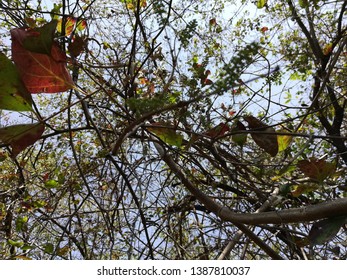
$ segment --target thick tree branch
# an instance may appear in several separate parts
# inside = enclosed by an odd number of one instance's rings
[[[164,161],[176,175],[190,192],[209,210],[218,216],[224,221],[228,221],[239,224],[247,224],[251,225],[268,224],[297,223],[311,221],[338,216],[347,215],[347,198],[343,198],[321,203],[320,204],[297,208],[275,211],[260,213],[235,213],[227,207],[221,205],[206,195],[199,189],[195,185],[185,174],[172,158],[170,154],[159,143],[153,142],[158,152]]]

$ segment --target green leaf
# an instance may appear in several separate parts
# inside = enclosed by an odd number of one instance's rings
[[[16,125],[0,128],[0,142],[6,145],[11,145],[12,151],[14,157],[18,155],[22,151],[26,148],[35,143],[40,138],[43,133],[44,129],[44,124],[40,123],[36,123],[32,124],[26,124]]]
[[[24,242],[20,240],[16,240],[8,239],[8,244],[9,244],[16,247],[22,247],[24,244]]]
[[[28,91],[20,78],[19,74],[15,66],[10,59],[6,57],[3,53],[0,53],[0,109],[3,109],[17,111],[32,111],[32,99],[31,95]]]
[[[21,247],[21,248],[23,251],[28,250],[35,248],[35,246],[26,244]]]
[[[32,205],[36,208],[40,208],[45,206],[47,203],[45,201],[41,200],[36,200],[34,201],[33,201]]]
[[[51,18],[57,20],[59,17],[59,15],[57,15],[61,13],[60,10],[63,6],[63,4],[55,4],[54,2],[54,6],[53,8],[50,12]]]
[[[246,143],[247,139],[246,126],[245,128],[244,124],[239,121],[238,120],[231,130],[231,132],[236,134],[233,134],[232,136],[232,140],[237,144],[240,146],[242,146]],[[245,132],[243,133],[236,133],[234,132]]]
[[[301,8],[305,8],[309,6],[307,5],[309,5],[308,0],[299,0],[299,4]]]
[[[256,4],[257,8],[261,9],[261,8],[265,7],[266,3],[267,5],[267,0],[258,0]]]
[[[50,254],[52,254],[54,251],[54,245],[51,243],[46,243],[44,246],[44,252]]]
[[[291,80],[300,80],[302,78],[302,74],[301,76],[298,72],[295,72],[291,74],[289,78]]]
[[[157,123],[153,124],[153,126],[149,127],[148,126],[148,130],[157,136],[164,142],[167,144],[178,147],[180,148],[182,144],[183,139],[182,135],[176,132],[175,128],[169,125]]]
[[[26,216],[22,216],[24,217],[19,217],[17,218],[15,223],[16,225],[16,231],[18,231],[18,232],[23,230],[23,228],[27,222],[28,221],[28,217]]]
[[[56,188],[60,186],[58,185],[60,185],[58,181],[54,180],[47,180],[45,183],[45,187],[48,188]]]
[[[50,56],[51,54],[52,47],[54,40],[54,33],[56,29],[57,24],[57,20],[52,20],[52,21],[39,28],[32,29],[31,32],[28,32],[26,37],[24,37],[22,42],[21,42],[24,48],[29,51],[36,53],[46,54]]]
[[[64,173],[60,173],[58,176],[58,183],[60,184],[64,184],[66,180],[65,175]]]
[[[309,240],[312,245],[320,245],[325,243],[333,238],[338,233],[340,229],[346,222],[346,216],[338,216],[340,217],[335,217],[322,220],[317,222],[313,224],[308,236]]]
[[[289,184],[281,184],[279,188],[279,195],[283,196],[287,196],[291,191],[291,185]]]

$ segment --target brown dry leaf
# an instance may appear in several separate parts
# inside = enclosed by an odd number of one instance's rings
[[[327,162],[323,159],[310,158],[309,160],[300,160],[297,165],[301,172],[303,172],[305,176],[306,176],[312,179],[321,183],[322,182],[329,176],[333,174],[336,168],[336,163],[332,162]]]
[[[245,116],[244,118],[248,123],[250,130],[252,130],[251,135],[253,139],[258,146],[263,149],[273,157],[277,155],[279,148],[278,149],[278,144],[276,132],[274,128],[270,127],[261,121],[256,118],[252,116]]]
[[[300,184],[302,185],[297,185],[293,187],[293,191],[291,193],[293,197],[298,197],[303,194],[307,194],[320,188],[319,187],[317,184]]]

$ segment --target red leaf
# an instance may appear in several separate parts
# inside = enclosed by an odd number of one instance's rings
[[[259,30],[263,33],[264,33],[269,30],[269,28],[265,26],[263,27]]]
[[[13,157],[17,156],[23,150],[36,142],[40,138],[44,131],[44,124],[40,123],[33,124],[28,124],[16,125],[0,128],[0,140],[3,144],[10,145],[12,149]]]
[[[214,84],[212,83],[214,82],[209,79],[205,79],[203,83],[205,85],[209,85]]]
[[[23,46],[23,42],[27,40],[31,37],[38,36],[36,31],[29,29],[21,28],[11,29],[12,47],[12,57],[18,69],[22,79],[30,93],[36,93],[45,92],[49,93],[62,92],[72,88],[73,82],[66,68],[66,55],[61,50],[56,42],[52,42],[52,45],[50,55],[29,51]],[[49,45],[49,42],[45,42],[46,45]]]
[[[208,130],[205,132],[203,134],[212,138],[215,138],[220,137],[227,133],[230,129],[228,125],[224,123],[220,123],[220,124],[213,128]]]
[[[76,25],[77,30],[81,31],[85,29],[87,26],[87,22],[84,20],[79,20],[77,23],[77,27]]]
[[[85,29],[87,25],[86,21],[84,20],[78,20],[77,22],[77,19],[72,17],[67,17],[65,21],[65,36],[69,36],[74,30],[75,28],[79,31],[81,31]],[[57,31],[60,33],[62,33],[62,18],[58,20],[57,27]]]
[[[229,112],[229,116],[231,117],[235,115],[236,113],[237,112],[232,110],[230,111]]]
[[[76,35],[71,43],[69,44],[68,49],[70,53],[73,57],[76,57],[80,55],[85,48],[86,46],[86,41],[84,37],[79,37],[81,36]]]
[[[65,21],[65,36],[69,36],[73,31],[75,27],[77,20],[76,18],[68,17]],[[63,18],[59,19],[57,26],[57,31],[60,33],[62,33],[62,19]]]
[[[216,25],[217,24],[216,19],[217,18],[213,18],[209,20],[209,25],[212,26]]]

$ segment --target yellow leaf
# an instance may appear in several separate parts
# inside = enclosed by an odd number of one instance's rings
[[[283,135],[279,134],[282,132],[286,132],[288,131],[284,131],[280,130],[278,135],[277,136],[278,146],[278,150],[279,152],[283,151],[287,149],[291,143],[292,139],[292,136],[290,135]]]
[[[256,3],[257,8],[261,9],[262,8],[265,6],[266,6],[267,2],[267,0],[258,0]]]
[[[32,258],[22,255],[17,255],[19,256],[15,256],[15,259],[28,260],[32,260]]]
[[[328,43],[330,44],[326,44],[323,48],[323,54],[326,55],[330,54],[332,51],[332,47],[333,47],[332,43]]]
[[[135,8],[134,4],[132,3],[127,3],[127,8],[130,10],[134,10]]]

